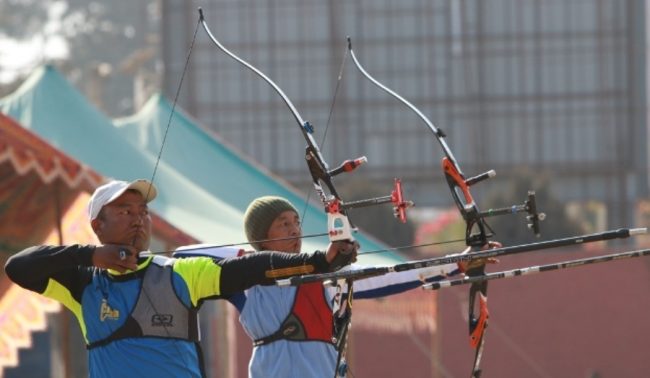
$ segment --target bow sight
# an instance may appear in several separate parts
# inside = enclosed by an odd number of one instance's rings
[[[479,210],[469,190],[470,186],[496,176],[496,172],[493,170],[465,179],[459,168],[447,157],[442,158],[442,165],[446,180],[456,204],[463,218],[467,225],[466,232],[466,242],[467,246],[481,247],[485,245],[490,237],[494,236],[494,232],[485,221],[485,218],[502,215],[514,214],[524,212],[528,214],[526,218],[528,222],[527,227],[532,230],[536,237],[540,237],[540,222],[546,218],[545,214],[537,211],[535,192],[531,190],[528,191],[527,198],[523,204],[483,211]],[[478,227],[478,232],[474,231]]]
[[[346,240],[354,240],[352,233],[358,231],[345,213],[348,209],[372,206],[388,203],[393,203],[393,215],[404,224],[407,220],[406,209],[413,206],[413,202],[404,200],[400,178],[395,178],[393,190],[390,195],[354,201],[345,202],[341,200],[332,181],[333,176],[346,172],[350,172],[369,160],[364,156],[356,159],[346,160],[334,169],[328,170],[327,164],[315,153],[315,149],[310,145],[306,147],[305,157],[314,187],[324,205],[328,218],[328,232],[331,241]],[[325,183],[331,195],[326,195],[320,183]]]

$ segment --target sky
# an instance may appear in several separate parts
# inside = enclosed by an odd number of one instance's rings
[[[40,32],[27,39],[18,40],[8,35],[0,29],[0,84],[10,83],[18,77],[26,75],[43,62],[67,59],[69,55],[69,46],[64,36],[65,32],[63,17],[68,7],[67,3],[63,1],[53,1],[47,9],[47,19]]]
[[[16,40],[0,34],[0,84],[4,84],[12,82],[18,77],[26,75],[43,62],[57,60],[66,59],[69,53],[68,42],[61,36],[51,36],[46,38],[41,35],[35,36],[28,40]]]

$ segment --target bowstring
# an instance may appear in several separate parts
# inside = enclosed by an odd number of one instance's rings
[[[180,80],[176,92],[168,121],[166,127],[160,149],[155,163],[154,168],[147,191],[145,198],[146,202],[149,198],[153,185],[154,180],[157,172],[167,138],[170,129],[183,82],[188,69],[191,55],[196,39],[199,27],[199,22],[197,22],[186,58]],[[159,313],[147,291],[146,287],[142,284],[141,291],[155,312]],[[191,365],[189,359],[183,352],[175,342],[172,344],[177,353],[187,363],[188,369]],[[201,371],[203,371],[204,367],[200,365],[201,358],[199,350],[196,351],[199,364],[197,368]],[[173,340],[174,339],[168,329],[167,325],[163,324],[163,328],[168,337]],[[136,237],[135,235],[131,246],[135,246]]]
[[[333,114],[340,85],[343,76],[345,64],[346,64],[348,52],[346,47],[344,50],[344,54],[340,66],[334,93],[333,98],[330,105],[329,110],[328,116],[325,127],[324,132],[319,145],[322,148],[325,144],[328,131]],[[301,218],[300,218],[304,225],[304,220],[309,204],[311,196],[314,190],[313,184],[307,192],[307,196],[305,201]]]

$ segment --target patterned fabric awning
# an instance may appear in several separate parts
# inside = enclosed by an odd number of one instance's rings
[[[9,162],[18,174],[22,176],[30,172],[36,173],[44,184],[49,184],[58,179],[65,183],[69,189],[90,189],[99,185],[103,179],[100,175],[88,167],[70,158],[5,115],[0,112],[0,163]]]

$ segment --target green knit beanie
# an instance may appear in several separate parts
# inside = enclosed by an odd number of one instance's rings
[[[257,241],[267,239],[268,232],[273,221],[282,213],[286,211],[292,211],[298,214],[296,208],[287,200],[281,197],[273,196],[264,196],[256,199],[249,205],[244,216],[244,224],[246,236],[249,242],[254,249],[258,251],[263,247]]]

